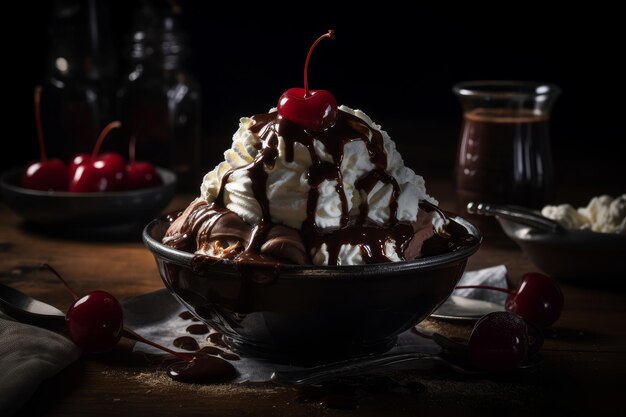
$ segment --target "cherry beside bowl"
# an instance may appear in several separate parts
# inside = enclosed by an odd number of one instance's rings
[[[257,268],[254,274],[268,274],[267,279],[250,279],[245,273],[241,275],[231,262],[220,261],[196,269],[193,254],[175,249],[160,243],[170,223],[166,218],[156,219],[146,226],[143,233],[143,241],[155,257],[162,280],[173,295],[185,306],[212,327],[223,333],[227,342],[236,351],[245,356],[263,357],[282,362],[312,364],[384,351],[394,344],[396,336],[420,322],[448,298],[463,273],[468,258],[479,249],[481,238],[479,230],[461,217],[453,217],[477,238],[472,245],[444,254],[408,261],[369,265],[347,266],[284,265],[278,270]]]
[[[148,221],[158,215],[164,209],[174,196],[176,185],[176,175],[169,170],[157,168],[164,184],[156,187],[117,192],[79,193],[34,190],[23,188],[20,184],[23,168],[15,168],[4,173],[0,178],[0,191],[6,204],[29,223],[53,227],[103,227],[115,225],[122,225]]]

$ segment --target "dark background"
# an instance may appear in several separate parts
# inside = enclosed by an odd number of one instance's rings
[[[220,159],[241,116],[268,111],[286,88],[301,86],[303,62],[311,42],[330,27],[336,29],[337,39],[326,41],[315,51],[309,72],[311,88],[332,90],[339,103],[364,110],[392,136],[408,165],[425,176],[451,178],[461,119],[460,107],[450,88],[457,82],[472,79],[515,79],[548,82],[559,85],[564,90],[553,111],[552,140],[558,185],[594,184],[599,192],[626,191],[624,118],[626,111],[623,101],[624,89],[624,33],[621,15],[614,10],[594,8],[551,9],[530,3],[501,2],[499,6],[447,5],[437,8],[412,5],[416,11],[386,1],[369,10],[363,5],[344,6],[351,12],[340,12],[325,2],[295,4],[291,10],[267,3],[259,7],[221,5],[218,12],[212,2],[181,1],[183,23],[190,36],[192,55],[187,64],[203,87],[203,138],[207,147],[205,159],[207,171]],[[15,2],[5,9],[4,20],[20,24],[4,25],[5,131],[0,169],[18,165],[37,157],[32,101],[33,86],[42,82],[46,52],[49,45],[48,25],[52,2]],[[138,1],[111,2],[114,40],[118,48],[120,75],[129,68],[122,51]]]

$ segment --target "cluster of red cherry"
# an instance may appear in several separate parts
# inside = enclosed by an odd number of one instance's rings
[[[149,162],[135,161],[134,152],[134,146],[131,146],[130,160],[128,164],[120,154],[112,152],[100,154],[100,149],[104,140],[112,129],[120,127],[120,122],[116,121],[110,123],[103,129],[98,138],[91,154],[80,153],[75,156],[68,166],[61,159],[48,159],[43,138],[40,110],[41,87],[36,87],[35,92],[35,116],[40,152],[40,160],[27,166],[22,175],[21,185],[25,188],[44,191],[67,191],[80,193],[91,192],[120,191],[152,187],[162,184],[162,180],[153,164]]]

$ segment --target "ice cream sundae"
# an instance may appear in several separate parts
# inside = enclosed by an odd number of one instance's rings
[[[171,224],[162,242],[170,246],[210,258],[230,259],[237,263],[253,262],[257,263],[280,262],[295,264],[336,265],[354,265],[409,260],[421,256],[423,243],[434,235],[433,219],[437,202],[426,193],[424,179],[405,165],[390,136],[361,111],[338,105],[329,91],[308,89],[305,70],[305,87],[288,89],[279,100],[278,107],[266,113],[242,118],[223,161],[205,176],[201,186],[201,194]],[[320,40],[334,36],[331,30],[314,43],[307,58],[306,69],[312,50]]]

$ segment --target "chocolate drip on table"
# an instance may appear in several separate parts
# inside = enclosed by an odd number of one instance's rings
[[[199,319],[193,315],[190,311],[183,311],[177,316],[184,320],[190,320],[195,322],[199,321]]]
[[[223,359],[204,354],[196,356],[189,362],[178,362],[170,365],[167,371],[168,376],[176,381],[190,383],[207,383],[227,381],[232,379],[237,375],[237,371],[233,365]]]
[[[210,331],[209,327],[205,324],[192,324],[186,328],[186,331],[191,334],[195,335],[208,334]]]
[[[199,344],[193,337],[187,336],[178,337],[173,342],[173,346],[186,350],[195,352],[192,361],[175,362],[168,367],[167,372],[168,376],[176,381],[188,383],[205,383],[222,382],[230,380],[237,376],[238,373],[234,366],[225,360],[238,360],[241,358],[234,353],[224,350],[228,349],[222,339],[223,335],[220,333],[212,333],[206,338],[211,342],[225,349],[215,346],[207,346],[200,348]],[[206,324],[192,324],[185,329],[189,334],[204,334],[209,333],[210,329]],[[191,320],[195,318],[189,311],[184,311],[178,315],[184,320]]]
[[[197,351],[199,348],[197,341],[193,338],[189,336],[182,336],[177,338],[173,341],[173,345],[178,348],[189,351]]]

